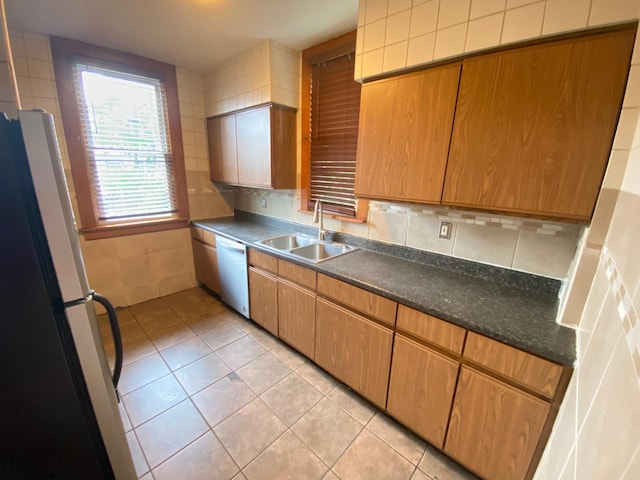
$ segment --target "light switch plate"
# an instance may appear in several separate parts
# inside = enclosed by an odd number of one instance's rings
[[[440,223],[439,234],[439,238],[444,239],[449,239],[451,238],[451,234],[452,224],[449,222],[442,222]]]

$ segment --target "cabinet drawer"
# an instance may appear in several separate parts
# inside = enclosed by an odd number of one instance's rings
[[[397,303],[393,301],[341,281],[334,279],[323,274],[318,274],[318,293],[335,300],[344,305],[357,311],[361,312],[394,328],[396,319]]]
[[[254,249],[248,249],[249,255],[248,254],[249,264],[252,266],[258,267],[271,273],[277,275],[278,273],[278,267],[277,258],[267,254],[261,252]]]
[[[458,354],[462,352],[465,334],[465,329],[444,321],[432,316],[418,311],[403,305],[398,305],[397,329],[415,336],[419,339],[426,341]]]
[[[469,331],[464,351],[464,357],[494,372],[505,376],[522,385],[527,387],[548,398],[552,398],[556,391],[563,370],[561,366]]]
[[[316,290],[316,272],[312,270],[299,266],[281,259],[278,259],[278,275],[281,277],[314,291]]]
[[[192,226],[191,229],[191,237],[204,243],[215,247],[216,243],[216,237],[215,233],[200,227]]]

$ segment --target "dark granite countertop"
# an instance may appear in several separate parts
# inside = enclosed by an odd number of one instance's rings
[[[339,234],[337,240],[355,244],[361,248],[351,253],[316,264],[288,256],[255,244],[259,240],[295,232],[311,234],[318,230],[302,225],[294,224],[237,211],[235,217],[193,221],[192,224],[240,241],[253,247],[371,291],[460,326],[550,360],[572,367],[576,359],[575,344],[575,331],[556,323],[559,281],[430,253],[386,245],[373,245],[371,241],[354,238],[347,239]]]

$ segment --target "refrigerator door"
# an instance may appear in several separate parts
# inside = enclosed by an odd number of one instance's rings
[[[91,293],[83,262],[72,208],[65,179],[52,116],[41,111],[30,111],[20,110],[19,116],[30,169],[36,193],[37,200],[64,303],[86,297]]]
[[[128,445],[118,406],[118,401],[116,396],[102,343],[93,305],[90,301],[67,308],[65,311],[79,357],[82,370],[88,389],[103,440],[114,472],[117,479],[133,479],[137,478]]]

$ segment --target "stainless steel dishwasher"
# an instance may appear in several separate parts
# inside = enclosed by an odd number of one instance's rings
[[[216,236],[216,243],[220,289],[220,298],[225,302],[248,319],[250,317],[249,306],[248,273],[246,245],[220,236]]]

